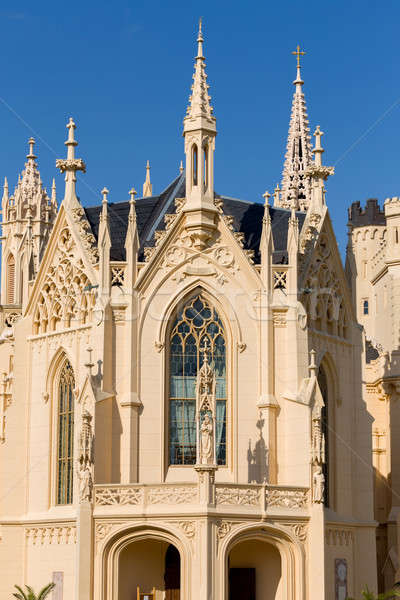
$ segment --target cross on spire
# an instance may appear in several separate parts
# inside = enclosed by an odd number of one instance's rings
[[[297,68],[301,68],[300,61],[300,57],[305,55],[306,54],[305,52],[300,50],[300,45],[297,45],[297,47],[295,51],[291,51],[293,52],[291,53],[297,57]]]

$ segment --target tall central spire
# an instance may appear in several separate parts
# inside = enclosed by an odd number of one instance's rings
[[[190,231],[197,247],[202,248],[215,228],[215,218],[217,211],[214,201],[214,154],[216,130],[216,122],[210,102],[203,49],[202,23],[200,19],[197,41],[198,46],[190,98],[184,122],[183,136],[185,140],[186,174],[186,199],[184,210],[187,216],[187,227]]]
[[[275,199],[275,206],[290,208],[295,205],[297,210],[305,210],[309,206],[311,195],[310,177],[306,175],[306,171],[312,162],[311,137],[305,99],[302,88],[304,83],[301,77],[301,68],[300,59],[305,53],[298,47],[293,53],[297,59],[297,76],[293,83],[295,87],[293,98],[287,145],[282,180],[281,193]]]
[[[216,131],[216,119],[212,116],[213,109],[210,103],[211,98],[208,93],[209,86],[207,83],[207,76],[205,70],[205,58],[203,52],[203,44],[204,40],[202,32],[202,21],[200,18],[198,35],[197,39],[198,47],[197,55],[195,59],[195,69],[193,77],[193,84],[191,88],[192,93],[189,99],[189,103],[186,116],[184,120],[184,131],[188,131],[194,129],[198,129],[200,124],[208,129]]]

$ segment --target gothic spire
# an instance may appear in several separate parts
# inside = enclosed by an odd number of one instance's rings
[[[150,178],[150,167],[149,160],[147,160],[146,169],[146,176],[145,181],[143,185],[143,197],[151,197],[152,195],[152,186]]]
[[[216,127],[216,118],[212,115],[213,109],[210,103],[211,98],[208,93],[209,86],[207,83],[207,76],[205,70],[206,65],[203,50],[202,20],[200,18],[198,35],[197,39],[198,47],[197,55],[195,59],[195,66],[193,78],[193,84],[191,88],[192,93],[189,98],[189,104],[187,109],[187,113],[184,119],[184,132],[202,128],[215,131]]]
[[[296,209],[304,210],[309,206],[311,191],[309,177],[304,173],[312,161],[311,140],[309,124],[305,99],[304,94],[302,89],[304,82],[301,77],[301,70],[300,57],[305,54],[298,45],[297,48],[293,53],[297,58],[297,73],[296,78],[293,83],[295,89],[293,97],[286,153],[285,158],[281,188],[282,190],[278,202],[275,199],[275,206],[279,206],[285,208],[291,208],[291,189],[295,188],[297,197],[297,204]]]

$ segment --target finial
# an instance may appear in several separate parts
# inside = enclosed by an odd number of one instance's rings
[[[68,139],[65,143],[65,145],[74,144],[72,145],[77,145],[77,143],[74,138],[74,131],[76,128],[76,126],[74,122],[72,117],[70,117],[69,120],[68,124],[66,126],[69,132],[68,135]]]
[[[270,194],[268,191],[265,191],[264,195],[263,193],[263,197],[265,201],[264,203],[264,207],[268,207],[269,205],[269,199],[271,195]]]
[[[108,200],[108,196],[109,190],[105,187],[104,187],[101,192],[102,196],[103,194],[102,205],[107,204]]]
[[[135,204],[135,197],[137,193],[133,186],[129,192],[130,198],[130,204]]]
[[[8,192],[8,181],[6,176],[4,179],[4,190],[7,190]]]
[[[92,360],[92,354],[93,350],[89,345],[86,350],[88,354],[88,361],[83,365],[88,369],[89,373],[89,376],[93,375],[92,374],[92,369],[94,366],[94,364]]]
[[[182,173],[184,169],[183,165],[183,161],[181,159],[180,163],[179,170],[181,174],[182,174]]]
[[[324,151],[321,144],[321,138],[323,134],[325,133],[320,130],[320,126],[318,125],[313,135],[314,135],[315,139],[315,146],[313,150],[313,151],[315,158],[315,163],[319,166],[323,165],[322,164],[322,156],[321,156]]]
[[[297,57],[297,68],[301,68],[300,61],[300,56],[304,56],[306,54],[305,52],[300,50],[300,45],[297,45],[297,47],[295,51],[291,51],[293,52],[291,53]]]
[[[30,137],[29,141],[28,139],[29,149],[29,154],[27,155],[27,159],[31,159],[33,160],[37,158],[34,154],[34,150],[35,140],[33,137]]]
[[[74,131],[76,126],[71,116],[68,123],[66,126],[68,130],[68,138],[65,144],[67,147],[67,159],[56,159],[56,168],[60,169],[61,173],[65,173],[65,179],[66,183],[65,192],[65,197],[69,202],[73,197],[77,201],[75,189],[76,175],[76,171],[86,172],[86,167],[84,161],[81,159],[75,159],[75,147],[78,143],[74,137]]]
[[[306,54],[305,52],[300,50],[300,46],[298,44],[297,47],[296,51],[292,51],[292,54],[296,56],[297,58],[297,75],[296,80],[293,82],[295,86],[296,84],[296,89],[300,89],[304,82],[301,78],[300,72],[301,68],[300,60],[300,56],[304,56]]]
[[[204,353],[204,364],[207,364],[208,362],[208,353],[209,349],[208,342],[208,338],[205,338],[203,348],[202,347],[200,351],[203,353]]]
[[[149,160],[147,160],[146,169],[146,174],[145,181],[143,185],[143,197],[151,197],[152,195],[152,186],[150,178],[150,165]]]
[[[199,22],[199,28],[197,40],[198,44],[198,51],[196,59],[197,58],[204,58],[203,53],[203,48],[202,44],[204,40],[203,38],[202,31],[202,17],[200,17]]]
[[[310,362],[309,367],[310,375],[312,375],[316,376],[317,366],[315,361],[316,357],[316,352],[313,348],[310,352]]]
[[[53,178],[52,184],[52,188],[51,199],[54,204],[56,201],[56,187],[55,178]]]

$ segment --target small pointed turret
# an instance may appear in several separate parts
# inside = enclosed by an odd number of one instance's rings
[[[184,169],[183,165],[183,161],[181,159],[180,163],[179,170],[181,174],[182,174],[182,173]]]
[[[135,199],[136,191],[133,187],[129,192],[130,196],[129,204],[128,227],[125,241],[126,259],[127,264],[125,274],[126,272],[125,283],[127,289],[131,289],[135,283],[137,274],[137,264],[139,245],[139,241],[136,218]]]
[[[308,168],[306,174],[310,177],[312,182],[311,199],[311,205],[313,206],[313,210],[319,212],[325,203],[325,190],[324,183],[329,176],[334,174],[334,167],[331,167],[322,165],[322,155],[324,151],[321,142],[321,138],[324,134],[321,130],[319,124],[314,132],[315,142],[315,146],[313,150],[314,160]]]
[[[85,164],[82,159],[75,158],[75,148],[78,143],[75,139],[74,133],[76,126],[71,116],[66,127],[68,130],[68,138],[65,144],[67,147],[67,159],[56,159],[56,167],[59,168],[61,173],[65,173],[65,183],[66,181],[64,201],[67,204],[77,200],[75,185],[76,183],[76,171],[81,171],[85,172],[86,170]]]
[[[272,254],[274,249],[272,233],[269,200],[271,194],[267,191],[263,194],[264,200],[264,212],[262,224],[262,230],[260,243],[261,265],[261,276],[266,290],[269,291],[271,286],[271,274]]]
[[[108,195],[109,191],[105,186],[101,192],[102,196],[102,210],[100,217],[98,240],[99,265],[100,285],[100,295],[105,296],[109,296],[111,289],[110,264],[110,255],[111,241],[108,216]]]
[[[304,210],[309,206],[311,193],[309,178],[304,173],[312,161],[309,124],[304,94],[302,89],[304,82],[301,77],[301,70],[300,57],[305,54],[298,45],[297,48],[293,53],[297,58],[297,73],[296,78],[293,83],[295,87],[293,98],[286,153],[285,158],[282,181],[282,191],[278,203],[274,203],[275,206],[279,206],[285,208],[290,208],[290,188],[293,184],[297,190],[297,199],[298,205],[296,209]]]
[[[147,160],[146,169],[146,176],[145,181],[143,185],[143,197],[151,197],[152,195],[152,186],[150,178],[150,165],[149,160]]]
[[[53,178],[52,185],[51,201],[54,206],[57,206],[56,193],[56,187],[55,178]]]

